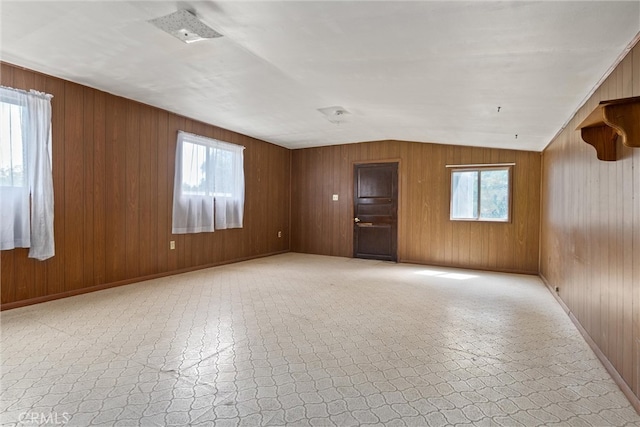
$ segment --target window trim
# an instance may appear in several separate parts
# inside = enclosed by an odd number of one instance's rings
[[[513,195],[513,168],[516,163],[506,163],[504,164],[490,164],[484,165],[480,164],[466,165],[447,165],[446,167],[450,169],[449,178],[449,217],[450,221],[461,222],[472,222],[476,223],[480,222],[491,223],[512,223]],[[481,206],[481,176],[483,171],[491,171],[493,170],[508,171],[508,185],[507,194],[508,198],[507,215],[506,219],[480,218]],[[478,202],[477,206],[478,212],[478,217],[474,218],[453,218],[453,174],[457,172],[478,172]]]

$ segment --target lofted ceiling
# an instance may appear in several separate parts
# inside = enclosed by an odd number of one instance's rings
[[[297,148],[388,139],[542,151],[640,31],[640,1],[461,2],[457,1],[171,1],[110,1],[1,1],[0,6],[0,60],[113,93],[289,148]],[[163,32],[147,21],[185,8],[225,37],[186,44]],[[341,107],[347,112],[339,116],[332,107]]]

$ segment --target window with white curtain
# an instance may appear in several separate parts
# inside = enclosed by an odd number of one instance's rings
[[[54,256],[53,215],[53,189],[51,159],[51,96],[33,90],[29,92],[0,86],[0,201],[0,249],[7,250],[21,247],[30,248],[29,257],[43,260]]]
[[[457,169],[453,169],[451,173],[451,203],[450,220],[488,221],[503,222],[510,222],[510,178],[511,166],[504,167],[485,167]]]
[[[232,228],[241,228],[243,224],[244,198],[244,177],[243,154],[244,147],[210,138],[179,131],[177,139],[175,169],[172,229],[173,234],[197,233]]]

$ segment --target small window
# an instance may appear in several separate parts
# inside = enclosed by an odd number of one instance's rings
[[[451,203],[450,220],[510,222],[510,184],[511,166],[507,167],[486,167],[453,169],[451,173]]]
[[[26,187],[27,183],[26,176],[26,150],[22,133],[22,129],[24,121],[23,116],[24,107],[4,99],[0,99],[0,186],[7,187]]]
[[[180,131],[177,137],[172,228],[174,234],[209,232],[216,230],[242,227],[244,210],[244,182],[243,147],[238,145]]]

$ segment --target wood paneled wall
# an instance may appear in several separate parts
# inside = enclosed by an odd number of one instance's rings
[[[55,199],[55,257],[43,262],[27,258],[27,249],[19,249],[1,252],[1,301],[4,309],[29,300],[33,302],[53,296],[67,295],[86,289],[134,281],[138,279],[289,250],[290,150],[257,140],[87,87],[2,63],[0,72],[2,85],[22,89],[34,89],[52,94],[53,172]],[[245,146],[245,170],[246,192],[244,228],[188,235],[171,235],[171,222],[176,136],[179,129]],[[176,240],[176,250],[169,250],[169,240]],[[279,230],[283,232],[283,238],[276,237]]]
[[[543,154],[540,274],[553,287],[559,287],[559,297],[574,317],[636,397],[640,396],[640,149],[631,149],[618,143],[618,160],[614,162],[597,161],[595,149],[583,142],[576,128],[596,106],[599,101],[640,95],[640,46],[636,46],[596,91],[557,138],[547,148]],[[634,403],[640,411],[640,405],[636,398]]]
[[[537,274],[539,245],[540,153],[394,141],[373,142],[294,150],[292,158],[292,251],[350,257],[353,250],[353,163],[375,161],[399,161],[399,205],[398,256],[400,261],[439,265]],[[450,196],[450,172],[445,166],[450,164],[501,163],[515,162],[513,178],[513,219],[511,223],[462,222],[449,220]],[[332,201],[332,194],[339,194],[339,201]]]

